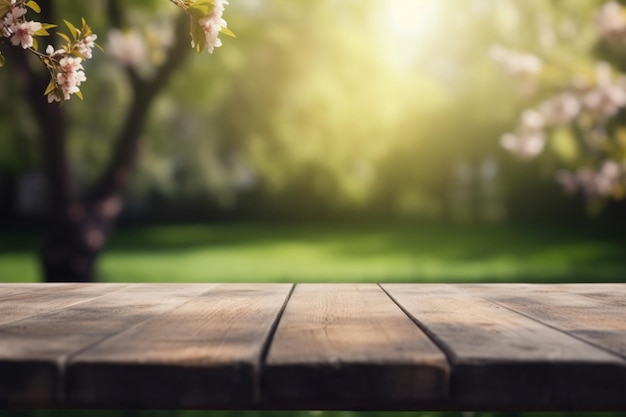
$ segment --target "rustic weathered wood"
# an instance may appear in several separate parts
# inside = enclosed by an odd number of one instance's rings
[[[291,296],[289,284],[59,284],[0,284],[0,408],[84,407],[103,408],[353,409],[420,410],[626,410],[626,284],[594,285],[469,284],[465,285],[370,285],[356,284],[298,285]]]
[[[42,286],[24,286],[26,292],[19,292],[19,287],[11,286],[6,289],[1,289],[0,294],[8,295],[0,298],[0,325],[20,320],[43,313],[73,305],[78,304],[101,297],[107,293],[123,289],[125,285],[115,284],[77,284],[71,285],[55,284],[47,291],[42,291]]]
[[[476,285],[466,288],[475,294],[533,318],[537,320],[611,352],[626,358],[626,288],[615,287],[600,290],[596,285],[573,286],[547,285],[512,285],[510,288],[490,285]],[[626,386],[624,392],[626,397]]]
[[[594,284],[560,284],[554,286],[563,291],[577,294],[622,306],[626,306],[626,285],[622,284],[604,284],[600,285]]]
[[[14,284],[0,283],[0,299],[9,297],[20,294],[24,294],[32,292],[41,291],[45,292],[50,290],[54,288],[66,287],[72,284],[61,283],[63,284],[55,283],[50,285],[53,285],[49,288],[40,285],[34,284]]]
[[[335,409],[339,408],[390,409],[435,402],[446,398],[448,389],[448,368],[445,357],[420,329],[401,311],[377,285],[368,284],[323,285],[307,284],[297,286],[278,327],[268,355],[263,381],[266,405],[275,408]]]
[[[458,408],[477,409],[507,409],[514,403],[526,409],[593,409],[598,407],[612,409],[626,407],[626,369],[624,360],[534,320],[489,301],[461,286],[433,285],[383,285],[384,289],[433,337],[448,354],[453,365],[452,382],[452,401]],[[506,293],[506,287],[497,287]]]
[[[177,308],[134,327],[72,358],[67,369],[69,402],[74,405],[86,407],[183,408],[237,408],[254,407],[259,394],[258,389],[259,366],[267,341],[292,288],[289,284],[252,284],[248,285],[221,285]]]
[[[144,285],[130,286],[117,291],[110,291],[115,287],[90,284],[79,287],[86,292],[95,291],[90,300],[68,305],[68,300],[74,300],[73,291],[50,291],[50,296],[56,295],[67,307],[51,310],[0,326],[0,407],[50,407],[65,404],[64,381],[65,363],[69,357],[127,328],[180,305],[193,296],[209,289],[214,285]],[[13,302],[12,298],[0,300],[0,306]]]

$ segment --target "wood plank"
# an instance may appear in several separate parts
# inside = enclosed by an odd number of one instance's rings
[[[618,409],[626,407],[626,368],[623,360],[534,320],[497,305],[459,286],[441,285],[398,285],[382,286],[447,351],[453,366],[451,387],[454,407],[464,409],[522,409],[529,410]]]
[[[376,284],[339,284],[329,285],[303,284],[296,287],[275,334],[266,362],[263,381],[266,406],[272,408],[339,409],[392,409],[409,408],[418,404],[432,404],[447,397],[448,383],[448,368],[445,356],[429,339],[392,301]]]
[[[41,287],[49,284],[39,284],[34,291],[18,292],[8,297],[0,298],[0,326],[21,320],[40,314],[78,304],[100,297],[107,293],[121,290],[127,286],[119,284],[89,284],[53,285],[49,287]]]
[[[50,288],[59,288],[70,285],[65,283],[59,283],[41,284],[43,283],[25,284],[0,283],[0,299],[10,297],[15,295],[24,294],[37,291],[49,291]]]
[[[103,340],[153,316],[167,311],[187,301],[192,297],[213,287],[212,285],[161,285],[137,285],[129,286],[122,291],[106,292],[111,287],[97,285],[105,294],[99,297],[63,308],[46,312],[24,319],[0,326],[0,408],[14,407],[52,407],[60,405],[64,399],[64,385],[62,379],[67,358]],[[64,300],[67,296],[66,291],[50,291]],[[85,291],[90,290],[93,286],[84,284]]]
[[[608,303],[616,304],[622,306],[626,306],[626,284],[554,284],[549,287],[570,293],[581,295],[599,300]]]
[[[267,341],[292,288],[291,284],[238,284],[234,285],[222,285],[166,314],[161,315],[128,330],[72,358],[68,367],[68,399],[72,405],[82,407],[147,408],[252,408],[259,397],[258,386],[259,366]]]
[[[604,349],[626,358],[626,304],[622,297],[626,297],[626,285],[604,289],[603,286],[593,285],[582,287],[576,287],[560,285],[523,285],[501,286],[478,285],[466,288],[474,293],[533,318]]]

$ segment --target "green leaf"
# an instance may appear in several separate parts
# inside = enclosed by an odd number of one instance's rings
[[[42,27],[42,28],[34,33],[35,36],[49,36],[50,34],[46,29]]]
[[[189,7],[185,10],[188,14],[199,20],[207,16],[212,13],[215,7],[215,0],[198,0],[189,5]]]
[[[5,64],[5,58],[0,52],[0,68],[4,66]]]
[[[576,139],[571,129],[565,127],[561,128],[558,128],[553,131],[551,145],[552,149],[559,158],[567,163],[574,163],[580,156],[580,149]]]
[[[56,33],[68,43],[71,43],[72,42],[70,38],[65,34],[60,32]]]
[[[28,1],[25,5],[35,12],[37,13],[41,13],[41,9],[39,5],[35,1],[31,0],[32,1]]]
[[[82,92],[80,90],[75,93],[78,98],[82,101],[84,99],[83,96]]]
[[[93,33],[91,28],[87,23],[85,19],[86,18],[81,18],[82,26],[82,28],[80,34],[83,38],[85,38]]]
[[[53,92],[55,88],[55,84],[53,80],[51,79],[44,93],[45,97],[46,96],[52,92]]]
[[[77,50],[73,50],[71,53],[71,55],[82,59],[84,62],[87,58],[78,51]]]
[[[72,36],[74,40],[76,40],[80,34],[80,31],[70,22],[66,20],[64,20],[64,22],[70,31],[70,33]]]
[[[4,17],[11,9],[11,4],[10,0],[0,0],[0,18]]]
[[[206,36],[203,27],[199,24],[197,20],[192,17],[191,20],[191,34],[192,40],[194,47],[199,54],[206,46]]]
[[[236,36],[231,30],[226,27],[223,27],[220,31],[220,33],[231,37],[236,38]]]
[[[200,9],[193,7],[191,7],[186,10],[186,11],[189,15],[197,20],[201,19],[207,15],[205,12]]]

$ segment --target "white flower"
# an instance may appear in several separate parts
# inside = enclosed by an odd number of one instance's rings
[[[222,18],[225,6],[228,2],[224,0],[216,0],[212,13],[198,21],[199,25],[204,29],[206,40],[206,48],[209,53],[213,53],[215,47],[219,47],[223,45],[219,37],[220,31],[227,26],[227,22]]]
[[[521,133],[515,134],[509,133],[502,136],[501,141],[501,147],[523,159],[531,159],[536,157],[542,153],[545,147],[546,141],[545,133],[541,132],[535,132],[531,133]]]
[[[14,25],[19,22],[22,17],[27,13],[27,8],[20,6],[12,7],[11,11],[6,14],[3,19],[3,24],[8,27]]]
[[[541,130],[545,127],[545,122],[544,118],[542,114],[535,110],[530,109],[523,112],[521,118],[520,131],[531,133],[534,133]]]
[[[69,100],[71,94],[74,94],[80,91],[79,87],[86,79],[82,65],[82,60],[79,58],[66,56],[59,61],[60,69],[59,73],[56,76],[56,81],[62,92],[64,100]]]
[[[611,41],[616,41],[623,40],[626,34],[626,18],[623,12],[621,5],[615,1],[610,1],[602,6],[596,13],[596,22],[599,30],[602,36]]]
[[[511,152],[521,158],[527,159],[531,159],[537,156],[543,152],[547,139],[544,131],[545,125],[545,121],[543,115],[535,110],[530,109],[523,112],[516,133],[509,133],[502,136],[500,141],[503,148]]]
[[[66,53],[65,50],[61,49],[55,50],[53,46],[52,45],[48,45],[46,49],[46,54],[51,57],[60,56],[58,55],[63,55]]]
[[[78,51],[83,57],[87,59],[91,59],[92,57],[93,50],[95,46],[95,42],[97,38],[97,34],[92,34],[82,39],[78,46]]]
[[[576,177],[577,184],[582,190],[587,198],[608,197],[612,195],[617,187],[623,183],[626,172],[623,165],[611,160],[603,161],[601,166],[595,170],[588,167],[580,169],[576,172]]]
[[[22,17],[27,14],[27,9],[21,5],[18,5],[12,8],[13,19],[14,18],[16,22],[17,20],[18,19]]]
[[[616,115],[626,104],[626,92],[623,87],[616,85],[609,85],[591,90],[583,97],[583,102],[588,111],[595,117],[600,120],[606,120]]]
[[[120,30],[114,29],[109,32],[107,48],[106,49],[110,55],[120,63],[127,66],[138,66],[146,62],[148,58],[148,49],[145,39],[136,31],[121,32]]]
[[[539,110],[548,126],[563,126],[572,122],[580,113],[582,106],[577,96],[570,92],[564,92],[551,99],[545,101],[539,106]]]
[[[38,22],[32,21],[27,22],[22,22],[14,24],[11,30],[13,33],[11,40],[12,45],[16,46],[21,44],[22,48],[26,49],[33,46],[33,35],[42,28],[42,24]]]
[[[59,102],[62,100],[56,95],[57,94],[53,91],[49,93],[47,97],[48,103]]]
[[[206,39],[206,48],[209,53],[213,53],[215,47],[219,47],[222,45],[221,41],[218,36],[222,27],[220,22],[210,16],[208,16],[198,21],[204,30]]]
[[[533,77],[539,74],[543,69],[543,61],[538,57],[534,55],[510,50],[500,46],[493,46],[490,51],[491,58],[497,63],[501,65],[509,74],[522,77]]]

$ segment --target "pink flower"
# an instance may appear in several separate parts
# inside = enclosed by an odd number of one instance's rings
[[[11,40],[12,45],[16,46],[21,44],[22,48],[26,49],[33,46],[33,35],[42,28],[41,23],[32,21],[26,22],[17,23],[11,28],[13,33]]]
[[[71,94],[74,94],[80,91],[79,87],[82,82],[86,81],[86,77],[83,71],[82,60],[76,57],[64,57],[59,61],[60,70],[57,76],[56,81],[62,92],[65,100],[69,100]],[[47,98],[51,101],[51,97]]]
[[[108,39],[108,44],[106,49],[109,54],[120,63],[127,66],[139,66],[147,61],[149,52],[147,43],[140,33],[135,30],[124,32],[114,29],[109,32]]]
[[[216,0],[213,11],[207,16],[199,20],[199,24],[203,27],[206,39],[206,48],[209,53],[213,53],[215,47],[219,47],[223,45],[219,37],[220,31],[227,26],[227,22],[222,18],[225,6],[228,2],[224,0]]]
[[[597,26],[602,35],[607,39],[611,41],[618,41],[623,40],[626,33],[626,18],[623,13],[621,5],[615,1],[610,1],[602,6],[597,12],[596,17]]]
[[[92,57],[93,48],[95,47],[95,41],[97,37],[96,33],[88,36],[81,41],[78,46],[78,51],[81,55],[87,59],[91,59]]]

